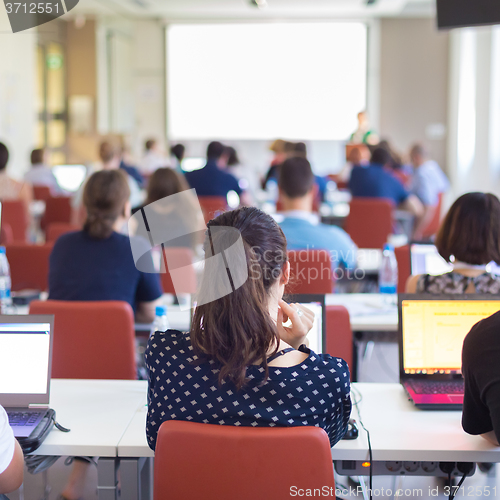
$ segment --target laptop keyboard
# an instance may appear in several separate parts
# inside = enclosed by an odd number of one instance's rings
[[[42,414],[42,412],[8,412],[9,424],[13,427],[18,427],[35,424]]]
[[[463,394],[464,390],[464,380],[448,381],[416,381],[414,380],[407,383],[417,394]]]

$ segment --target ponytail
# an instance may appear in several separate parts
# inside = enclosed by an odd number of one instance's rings
[[[198,306],[195,311],[191,332],[191,341],[194,349],[200,356],[215,360],[220,364],[219,383],[229,380],[239,389],[246,384],[246,369],[248,365],[262,362],[265,372],[265,379],[268,375],[267,353],[273,344],[278,350],[279,340],[277,328],[269,313],[269,295],[271,287],[281,275],[286,259],[286,240],[280,228],[271,217],[255,208],[243,208],[232,212],[228,212],[211,221],[208,225],[208,236],[212,227],[230,227],[238,229],[242,239],[246,263],[248,278],[241,286],[235,288],[230,275],[233,291],[225,296]],[[226,276],[221,276],[219,267],[208,259],[205,263],[205,269],[201,285],[200,294],[217,288],[221,281],[226,281]],[[212,255],[211,250],[214,246],[212,239],[207,237],[205,244],[205,255]],[[216,243],[215,248],[222,248]]]

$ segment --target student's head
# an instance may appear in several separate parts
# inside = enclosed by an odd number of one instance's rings
[[[188,190],[189,187],[183,175],[170,168],[158,168],[151,176],[148,183],[147,198],[146,204],[149,204],[182,191]]]
[[[240,164],[240,161],[237,152],[235,148],[229,146],[228,148],[227,146],[225,153],[227,156],[227,165],[228,167],[232,167],[236,166]]]
[[[298,156],[305,158],[307,158],[307,147],[305,143],[303,142],[297,142],[299,143],[295,143],[294,152],[295,150],[295,155]]]
[[[210,142],[207,148],[207,160],[216,161],[217,161],[224,155],[226,148],[223,144],[217,141]]]
[[[4,144],[0,142],[0,171],[4,171],[5,170],[9,160],[9,152],[7,148]]]
[[[99,154],[100,159],[103,164],[104,168],[110,170],[119,168],[120,160],[120,148],[114,144],[107,141],[100,143]]]
[[[435,244],[440,254],[446,261],[451,262],[451,255],[457,261],[473,265],[484,265],[492,261],[500,264],[500,200],[494,195],[489,193],[473,192],[461,196],[453,204],[449,210],[437,234]]]
[[[145,141],[145,148],[146,152],[154,151],[155,150],[157,145],[157,141],[154,139],[149,139]]]
[[[372,153],[370,163],[375,165],[386,166],[390,166],[392,162],[392,158],[390,153],[386,149],[381,147],[377,147]]]
[[[84,227],[84,229],[90,237],[97,239],[104,239],[109,237],[113,233],[115,225],[118,219],[128,217],[130,210],[129,198],[130,196],[130,191],[125,173],[120,170],[103,170],[93,174],[88,180],[85,186],[83,196],[83,202],[87,212],[87,218]]]
[[[282,296],[289,274],[286,239],[281,229],[273,218],[256,208],[245,207],[234,211],[224,213],[208,223],[207,237],[204,246],[206,256],[212,255],[212,247],[216,253],[233,245],[236,239],[233,234],[229,236],[223,228],[234,228],[236,234],[240,235],[244,253],[243,262],[234,263],[232,278],[236,277],[235,272],[247,271],[248,277],[243,285],[223,297],[197,307],[192,322],[191,339],[197,354],[213,359],[221,365],[219,377],[220,382],[229,379],[239,388],[245,383],[247,366],[257,362],[263,362],[267,373],[266,352],[279,340],[276,324],[271,317],[270,310]],[[229,282],[226,270],[213,258],[205,260],[205,267],[199,297],[203,297]]]
[[[174,156],[180,163],[184,159],[185,151],[185,147],[184,145],[179,143],[171,147],[170,151],[172,156]]]
[[[426,151],[423,145],[418,143],[414,145],[413,145],[410,151],[410,160],[413,166],[418,167],[423,163],[424,163],[426,156]]]
[[[279,180],[279,187],[281,199],[285,210],[300,209],[309,211],[312,210],[313,198],[313,188],[315,183],[315,179],[309,161],[302,157],[293,157],[286,160],[281,166]]]
[[[33,165],[37,165],[44,164],[46,161],[46,150],[42,148],[43,149],[35,149],[32,151],[30,159],[31,159],[31,164]]]

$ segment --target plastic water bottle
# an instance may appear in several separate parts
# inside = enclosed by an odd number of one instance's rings
[[[10,311],[12,303],[11,292],[11,284],[10,267],[6,256],[6,252],[5,247],[1,246],[0,249],[0,306],[1,314],[7,314],[12,311]]]
[[[389,244],[386,244],[383,249],[381,266],[379,274],[379,292],[386,294],[397,294],[398,274],[398,267],[393,246]]]
[[[156,331],[163,332],[169,330],[169,324],[167,314],[167,306],[157,306],[155,312],[155,318],[151,332],[152,334]]]

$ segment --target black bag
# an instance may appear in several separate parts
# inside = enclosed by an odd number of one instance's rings
[[[28,454],[33,452],[37,450],[41,445],[49,433],[52,429],[55,423],[55,411],[51,409],[47,410],[47,411],[45,416],[38,425],[33,431],[29,437],[25,438],[18,438],[18,441],[22,449],[24,454]]]

